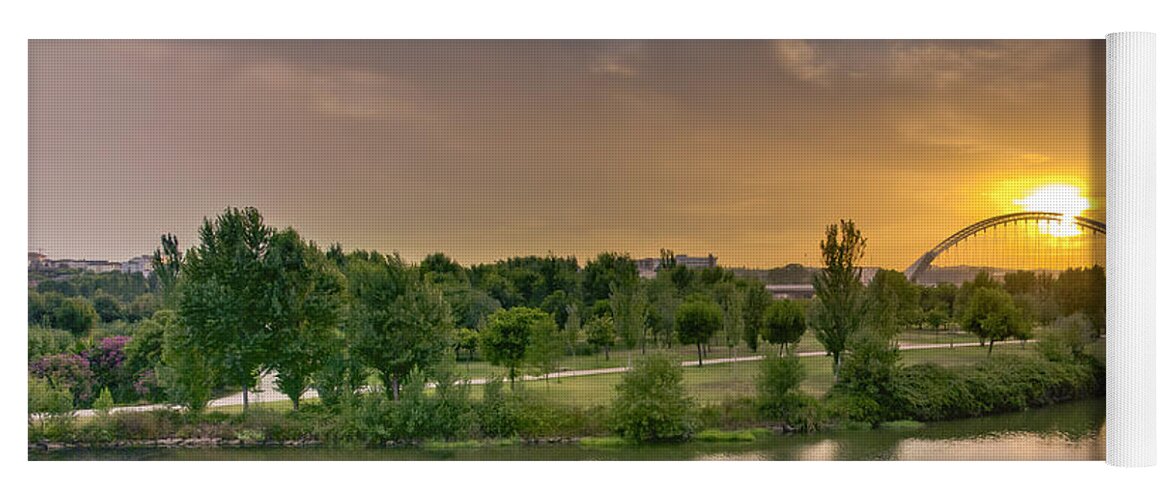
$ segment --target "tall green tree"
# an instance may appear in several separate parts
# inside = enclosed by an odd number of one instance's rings
[[[292,401],[294,411],[298,410],[301,397],[310,384],[312,375],[322,369],[329,356],[336,337],[334,330],[339,323],[344,279],[336,268],[314,244],[304,242],[294,230],[289,229],[273,235],[265,256],[265,272],[267,280],[272,283],[267,304],[269,316],[268,328],[273,332],[273,358],[269,364],[276,372],[276,387]]]
[[[203,410],[211,399],[212,391],[220,377],[219,353],[214,353],[206,348],[206,338],[183,324],[181,316],[170,320],[161,318],[159,323],[163,328],[162,352],[158,375],[159,380],[166,392],[168,400],[196,413]]]
[[[819,341],[833,359],[835,382],[840,372],[842,356],[848,345],[850,338],[862,328],[865,314],[865,290],[861,282],[859,264],[865,253],[866,242],[852,220],[843,220],[836,224],[827,226],[824,240],[820,244],[824,269],[813,278],[815,297],[810,307],[809,322]]]
[[[921,300],[919,287],[909,281],[902,272],[883,269],[878,271],[867,286],[867,312],[873,325],[889,333],[892,338],[904,329],[920,323],[924,315],[920,304]]]
[[[595,301],[607,299],[611,292],[612,284],[622,288],[638,280],[638,273],[636,263],[627,255],[607,252],[599,254],[594,260],[588,262],[582,271],[582,289],[584,298],[587,305],[592,305]]]
[[[678,308],[676,319],[676,326],[680,342],[687,344],[692,344],[697,347],[699,367],[703,366],[703,344],[707,343],[715,332],[719,330],[722,325],[721,310],[717,305],[705,299],[699,298],[692,298]]]
[[[800,340],[807,328],[804,308],[796,302],[789,300],[783,300],[771,303],[766,311],[764,320],[765,340],[772,344],[780,346],[780,355],[790,351]]]
[[[646,326],[649,308],[645,287],[637,280],[624,285],[612,284],[609,302],[616,332],[619,337],[628,349],[639,347],[645,355]]]
[[[522,365],[535,338],[552,334],[557,330],[553,317],[543,311],[525,307],[516,308],[497,311],[489,317],[485,330],[481,333],[480,348],[485,358],[494,365],[506,367],[509,372],[510,386],[514,388],[518,369]]]
[[[969,331],[988,342],[988,353],[990,356],[995,342],[1023,336],[1029,334],[1030,326],[1007,292],[998,288],[978,288],[972,294],[963,318],[963,326]]]
[[[744,338],[750,350],[757,352],[759,340],[764,334],[764,320],[766,308],[773,302],[771,295],[761,282],[754,280],[749,280],[745,283],[744,296],[743,319],[744,327]]]
[[[600,349],[604,352],[605,358],[609,362],[611,348],[615,345],[617,338],[612,317],[608,314],[593,317],[585,324],[584,329],[587,342],[596,349]]]
[[[275,284],[266,274],[264,262],[274,231],[264,224],[261,214],[254,208],[229,208],[213,220],[205,219],[199,231],[200,244],[188,252],[182,263],[180,274],[183,282],[179,311],[185,326],[194,334],[193,347],[201,350],[231,383],[237,384],[242,391],[244,408],[248,409],[248,391],[255,383],[259,370],[273,361],[274,334],[268,312]]]
[[[398,401],[402,381],[414,368],[424,373],[440,361],[445,350],[451,346],[454,329],[449,306],[434,287],[425,283],[419,273],[403,264],[398,256],[384,256],[378,253],[355,252],[347,256],[345,271],[351,300],[348,317],[344,323],[353,351],[363,364],[378,372],[388,397]]]
[[[178,245],[178,238],[174,235],[169,233],[161,236],[161,246],[154,252],[152,262],[152,274],[158,282],[161,289],[164,304],[168,307],[176,307],[178,300],[176,286],[178,282],[183,260],[183,255]]]

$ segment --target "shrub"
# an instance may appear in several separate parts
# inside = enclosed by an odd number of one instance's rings
[[[653,354],[637,361],[633,369],[625,373],[618,387],[612,410],[612,424],[614,431],[623,436],[641,442],[671,440],[684,440],[690,438],[694,427],[692,417],[693,401],[685,395],[682,383],[682,369],[674,359],[662,354]]]
[[[1104,369],[1095,358],[1084,357],[1066,362],[1058,362],[1037,358],[1013,356],[1001,358],[993,358],[962,370],[942,368],[934,365],[916,365],[902,369],[895,379],[893,395],[888,414],[890,420],[906,420],[929,421],[979,416],[987,414],[1015,411],[1098,394],[1104,389]]]
[[[94,376],[88,360],[77,354],[57,354],[44,357],[33,363],[30,367],[30,372],[36,376],[44,379],[55,389],[63,389],[69,391],[73,398],[73,407],[83,407],[88,405],[94,396]]]
[[[487,381],[483,388],[483,398],[476,409],[479,431],[483,436],[493,438],[503,438],[510,437],[516,434],[516,415],[515,408],[506,397],[503,391],[505,385],[500,377],[493,377]]]
[[[784,356],[774,357],[770,356],[760,363],[760,371],[756,377],[757,395],[757,402],[762,414],[767,417],[784,419],[786,410],[791,409],[794,396],[805,377],[805,370],[798,357],[794,356]]]
[[[98,413],[104,416],[108,415],[114,406],[114,401],[112,396],[108,387],[104,387],[99,396],[94,402],[93,407]]]
[[[132,338],[125,336],[115,336],[100,339],[95,345],[85,351],[84,355],[89,363],[90,368],[93,372],[96,385],[108,389],[112,388],[118,399],[124,401],[130,398],[133,393],[133,384],[131,380],[131,375],[127,369],[125,348]]]
[[[74,343],[73,335],[69,331],[38,326],[30,326],[28,332],[28,360],[32,361],[50,355],[62,353],[68,350]]]

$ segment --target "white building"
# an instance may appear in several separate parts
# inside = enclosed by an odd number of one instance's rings
[[[121,264],[121,272],[128,274],[141,274],[145,277],[149,277],[153,270],[153,258],[149,255],[143,255],[132,258],[126,262]]]

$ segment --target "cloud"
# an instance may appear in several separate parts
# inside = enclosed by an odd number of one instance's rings
[[[820,85],[828,85],[831,73],[835,68],[833,62],[823,56],[817,48],[809,42],[804,40],[778,40],[773,42],[773,51],[778,61],[791,73],[802,80]]]
[[[240,85],[254,88],[258,86],[268,89],[272,92],[289,96],[298,96],[310,112],[324,117],[369,120],[416,120],[429,121],[437,118],[437,113],[422,94],[409,84],[392,76],[364,69],[315,68],[277,59],[259,61],[245,67],[240,74]]]

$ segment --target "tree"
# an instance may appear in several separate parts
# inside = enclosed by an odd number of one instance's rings
[[[721,328],[722,321],[720,308],[715,304],[704,299],[694,298],[679,307],[676,317],[676,326],[680,342],[687,344],[693,344],[697,347],[699,366],[702,367],[703,357],[702,345],[709,341],[712,335]]]
[[[455,340],[453,346],[457,360],[461,351],[465,353],[468,361],[474,359],[474,354],[477,348],[479,335],[477,331],[470,328],[458,328],[455,332]]]
[[[334,330],[339,322],[344,277],[314,244],[304,242],[294,230],[288,229],[273,236],[265,256],[265,272],[267,280],[272,283],[268,304],[270,317],[267,326],[273,333],[274,348],[270,365],[276,372],[276,387],[291,400],[294,411],[299,410],[300,397],[309,387],[312,375],[323,367],[335,338]]]
[[[152,275],[158,280],[163,296],[164,303],[171,307],[177,303],[177,293],[176,286],[180,275],[183,258],[182,252],[178,249],[178,240],[176,236],[170,233],[161,236],[161,247],[154,252],[152,263]]]
[[[434,287],[424,283],[418,273],[406,267],[397,255],[387,257],[375,252],[368,254],[363,252],[349,255],[346,260],[346,275],[352,301],[345,327],[351,339],[351,348],[362,363],[378,372],[388,396],[398,401],[400,385],[413,368],[424,373],[441,360],[444,351],[451,346],[454,327],[448,305]]]
[[[797,409],[802,403],[799,393],[799,388],[806,375],[804,367],[801,363],[799,357],[790,355],[775,356],[769,355],[760,363],[760,370],[756,378],[757,402],[759,408],[765,415],[777,418],[785,418],[789,412]]]
[[[744,327],[744,338],[750,350],[757,352],[759,340],[764,334],[764,321],[765,311],[772,301],[772,297],[762,283],[754,280],[749,280],[746,285],[744,297],[743,319]]]
[[[1079,312],[1059,319],[1053,323],[1041,341],[1041,349],[1044,354],[1051,359],[1066,359],[1079,356],[1083,354],[1086,346],[1096,335],[1093,324],[1084,313]]]
[[[637,280],[622,286],[612,284],[609,302],[616,332],[628,350],[638,346],[645,355],[646,322],[648,317],[649,305],[644,287]]]
[[[860,279],[858,265],[865,253],[866,242],[852,220],[841,220],[839,224],[827,226],[825,240],[820,243],[820,247],[824,269],[813,278],[815,297],[810,309],[809,320],[818,340],[833,359],[833,370],[836,382],[841,367],[842,353],[846,350],[849,338],[861,329],[864,318],[864,290]]]
[[[266,272],[264,261],[274,233],[256,209],[250,207],[245,209],[229,208],[213,220],[205,219],[199,231],[200,244],[189,251],[181,266],[182,288],[179,311],[185,325],[193,334],[193,347],[211,358],[211,362],[222,370],[222,374],[242,390],[244,409],[248,409],[248,391],[254,384],[260,369],[272,361],[274,332],[271,328],[269,303],[278,291]]]
[[[575,350],[578,343],[582,327],[581,320],[578,310],[578,306],[573,305],[568,308],[566,320],[563,329],[563,336],[569,350],[571,356],[576,355]]]
[[[564,357],[566,345],[562,332],[555,327],[550,329],[547,325],[535,330],[528,349],[526,349],[524,363],[530,368],[532,375],[545,377],[546,385],[548,384],[548,375],[558,369],[560,360]]]
[[[198,412],[205,408],[211,397],[213,388],[219,378],[218,365],[215,359],[218,355],[208,352],[204,347],[204,338],[183,325],[180,317],[165,324],[163,339],[162,360],[158,374],[159,380],[171,402],[184,406],[193,412]]]
[[[609,361],[610,357],[610,350],[615,344],[617,338],[612,318],[608,315],[604,315],[592,318],[586,323],[584,329],[587,342],[596,349],[600,349],[604,351],[606,360]]]
[[[677,361],[665,354],[655,353],[637,360],[633,368],[624,374],[616,389],[616,396],[612,404],[612,420],[615,432],[627,438],[641,442],[675,440],[683,440],[690,437],[694,429],[694,423],[691,414],[694,403],[685,393],[682,383],[683,373]]]
[[[730,350],[737,344],[744,335],[744,300],[743,293],[734,281],[726,281],[716,285],[712,291],[721,310],[722,325],[721,329],[724,334],[725,345]]]
[[[765,313],[764,324],[764,339],[770,343],[780,345],[780,355],[788,352],[799,342],[806,329],[805,311],[799,303],[789,300],[782,300],[770,304]]]
[[[889,332],[892,337],[907,327],[920,323],[923,317],[919,287],[909,281],[902,272],[892,270],[880,269],[867,285],[867,309],[872,325],[882,324],[881,328]]]
[[[122,306],[116,298],[107,293],[102,290],[97,290],[92,297],[92,304],[95,311],[102,322],[112,322],[119,319],[122,319],[124,315]]]
[[[647,320],[655,339],[656,344],[665,345],[670,348],[674,332],[675,314],[680,302],[677,290],[668,275],[661,273],[647,282],[647,294],[650,304]]]
[[[583,298],[587,304],[592,304],[596,301],[609,298],[612,284],[621,287],[626,286],[638,280],[637,266],[628,255],[607,252],[599,254],[594,260],[587,263],[583,270],[582,281]]]
[[[1106,318],[1106,283],[1105,270],[1100,266],[1094,266],[1090,268],[1069,269],[1060,273],[1054,285],[1054,293],[1063,315],[1071,315],[1078,312],[1084,313],[1093,325],[1098,335],[1105,334]]]
[[[511,309],[498,311],[489,316],[485,330],[481,334],[480,345],[483,355],[491,364],[508,368],[511,387],[515,388],[517,369],[526,359],[527,352],[535,338],[546,335],[551,335],[556,329],[556,325],[552,317],[543,311],[525,307],[518,307]]]
[[[968,306],[963,319],[963,326],[983,340],[988,341],[988,352],[990,356],[995,342],[1028,334],[1029,326],[1021,313],[1014,303],[1012,297],[1006,292],[998,288],[978,288],[973,293],[968,302]]]
[[[53,312],[52,327],[69,331],[77,337],[86,333],[99,321],[99,316],[90,301],[82,297],[72,297],[61,300]]]
[[[419,267],[424,277],[437,284],[446,283],[463,283],[467,281],[467,277],[464,268],[449,257],[442,253],[434,253],[427,256],[420,262]]]

